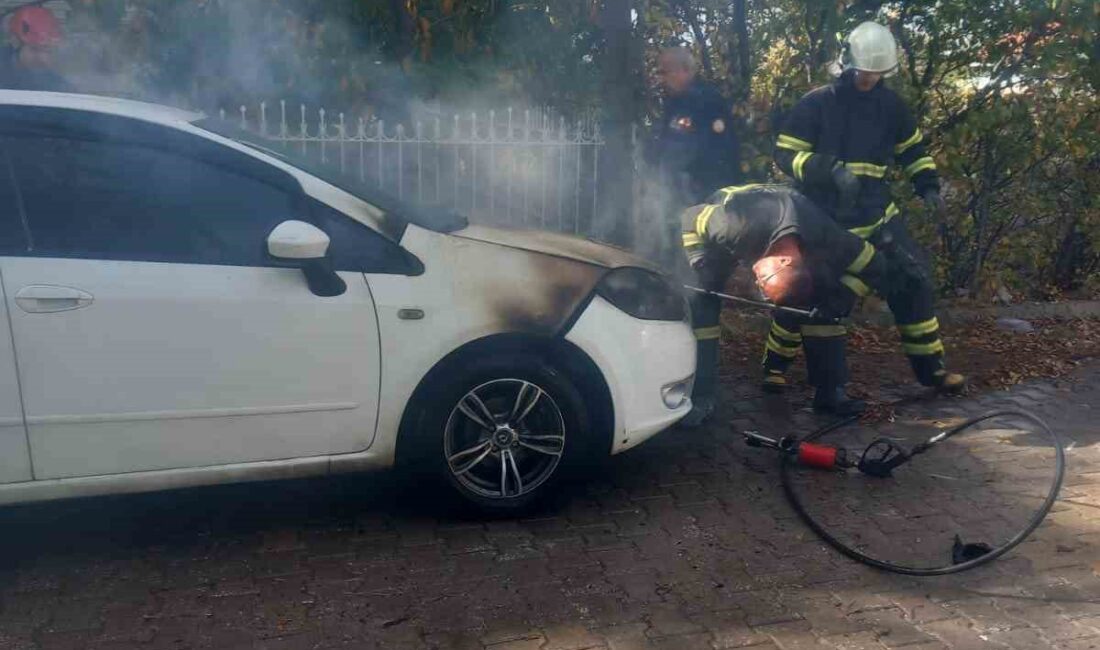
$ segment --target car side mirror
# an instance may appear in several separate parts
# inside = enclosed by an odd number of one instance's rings
[[[281,223],[273,229],[267,238],[267,247],[269,255],[277,260],[294,263],[302,269],[310,289],[316,296],[331,297],[342,295],[346,290],[346,284],[335,270],[331,260],[327,255],[330,242],[329,236],[321,229],[304,221],[289,220]]]
[[[267,239],[267,245],[269,254],[276,259],[301,262],[308,260],[322,259],[327,255],[330,239],[325,232],[313,225],[302,221],[290,220],[281,223],[272,230]]]

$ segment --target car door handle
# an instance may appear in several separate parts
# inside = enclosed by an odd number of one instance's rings
[[[80,309],[93,303],[93,296],[86,292],[75,288],[51,285],[32,285],[21,288],[15,295],[15,301],[19,308],[28,313],[52,313]]]

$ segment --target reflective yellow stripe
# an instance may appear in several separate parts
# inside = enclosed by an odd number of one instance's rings
[[[727,203],[732,196],[738,193],[760,188],[767,187],[767,185],[758,183],[756,184],[750,184],[735,186],[729,186],[718,190],[722,195],[722,204]]]
[[[923,135],[919,127],[909,139],[895,146],[895,154],[899,156],[909,149],[918,144],[923,140]]]
[[[682,236],[683,246],[686,248],[702,245],[703,241],[701,237],[694,233],[684,233]]]
[[[847,272],[853,274],[857,274],[863,271],[872,260],[876,252],[875,248],[867,242],[863,242],[863,249],[857,258],[847,267]]]
[[[810,152],[799,152],[795,157],[792,165],[794,177],[800,181],[804,179],[804,166],[814,154]]]
[[[909,165],[904,171],[905,175],[910,178],[920,172],[927,170],[936,170],[936,165],[934,161],[931,157],[926,156]]]
[[[802,332],[805,337],[818,338],[822,338],[844,336],[848,333],[844,326],[836,325],[802,325]]]
[[[804,140],[785,134],[779,134],[777,141],[777,147],[794,151],[804,152],[813,150],[813,144]]]
[[[845,167],[855,175],[877,178],[883,178],[887,171],[887,167],[863,162],[846,162]]]
[[[895,203],[891,203],[886,209],[884,217],[876,222],[867,226],[852,228],[848,231],[863,239],[867,239],[880,227],[887,223],[900,212]]]
[[[794,342],[781,340],[780,338],[776,337],[774,333],[770,333],[768,337],[774,344],[784,348],[797,350],[801,345],[801,340]]]
[[[712,340],[720,338],[721,330],[721,326],[715,326],[713,327],[700,328],[694,330],[694,335],[697,340]]]
[[[787,330],[774,321],[771,326],[771,333],[778,338],[795,343],[801,343],[803,338],[801,334],[794,333]]]
[[[929,320],[909,325],[900,324],[897,326],[899,331],[903,336],[912,337],[917,337],[927,335],[935,332],[939,330],[939,326],[938,319],[935,317]]]
[[[902,346],[903,350],[907,355],[916,356],[929,356],[939,354],[943,354],[945,350],[942,341],[938,340],[932,343],[924,344],[907,343],[903,342]]]
[[[766,342],[766,350],[770,351],[780,356],[788,359],[793,358],[797,355],[798,348],[788,348],[784,347],[775,341],[773,337],[769,336]]]
[[[871,293],[871,288],[862,281],[854,276],[850,275],[843,275],[840,279],[841,283],[853,291],[857,295],[861,297],[865,297]]]
[[[884,220],[880,219],[880,220],[868,226],[853,228],[849,231],[863,239],[869,238],[880,226],[884,224]]]
[[[701,237],[706,237],[706,228],[711,217],[716,210],[722,206],[716,205],[709,205],[701,211],[697,218],[695,230],[697,235]]]

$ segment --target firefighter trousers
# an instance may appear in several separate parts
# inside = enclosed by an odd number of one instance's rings
[[[695,294],[690,299],[693,326],[697,345],[697,367],[692,397],[694,401],[700,398],[714,398],[717,392],[720,333],[720,316],[722,308],[721,299],[713,295]]]
[[[939,323],[934,312],[934,289],[924,252],[911,237],[901,220],[895,218],[877,230],[870,238],[884,261],[884,282],[846,283],[856,295],[864,296],[874,292],[885,298],[894,317],[901,339],[903,352],[907,355],[916,378],[924,386],[936,386],[945,375],[944,348],[939,332]],[[774,319],[768,336],[763,364],[766,374],[783,375],[794,360],[800,346],[806,350],[808,369],[813,376],[812,364],[843,362],[845,330],[842,326],[821,326],[814,324],[803,324],[798,318],[781,315]],[[847,379],[846,371],[828,370],[818,374],[834,381]],[[811,375],[811,384],[817,385]]]

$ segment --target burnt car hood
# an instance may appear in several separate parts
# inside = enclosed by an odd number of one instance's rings
[[[660,273],[659,269],[651,263],[626,250],[585,238],[537,230],[531,230],[500,228],[476,225],[471,225],[466,228],[449,234],[455,237],[529,251],[580,262],[609,269],[628,267],[639,267]]]

